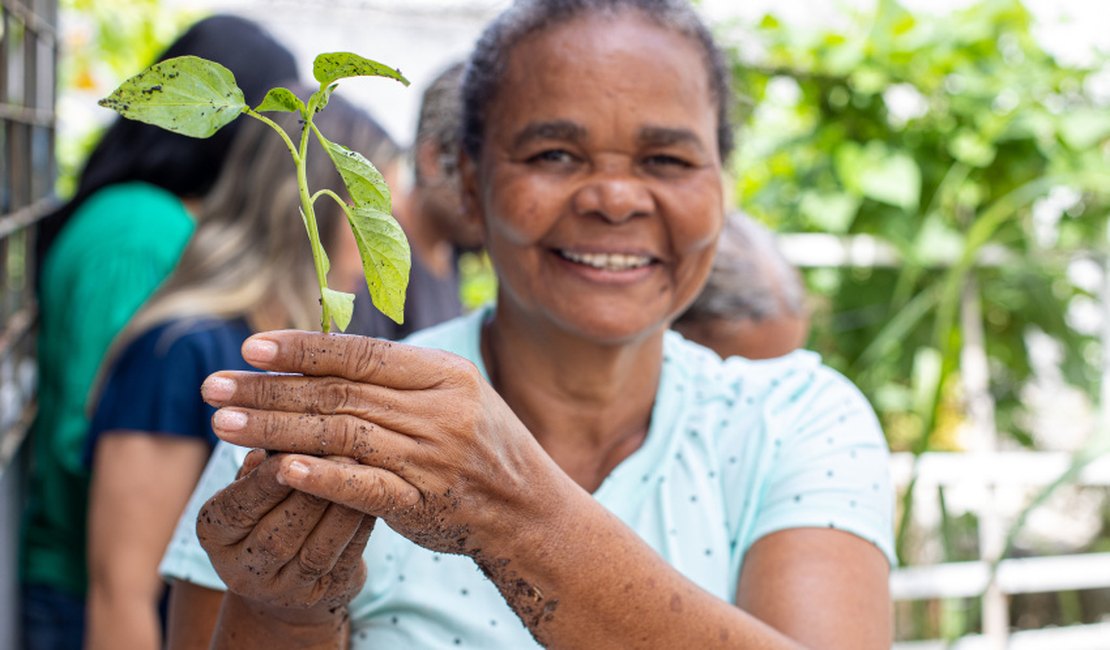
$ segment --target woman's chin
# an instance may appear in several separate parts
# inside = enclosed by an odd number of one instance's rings
[[[616,346],[636,344],[654,336],[660,335],[666,328],[667,321],[660,319],[646,319],[641,316],[630,318],[626,315],[622,317],[608,317],[604,314],[594,314],[587,318],[580,318],[566,324],[566,328],[575,336],[590,343],[605,346]]]

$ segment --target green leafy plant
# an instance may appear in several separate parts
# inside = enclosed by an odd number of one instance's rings
[[[1072,316],[1094,303],[1096,286],[1071,280],[1076,261],[1103,261],[1110,200],[1110,118],[1100,86],[1107,57],[1095,53],[1087,64],[1054,58],[1036,39],[1034,17],[1022,3],[1011,0],[977,0],[950,12],[913,12],[896,0],[877,0],[870,9],[842,14],[844,19],[804,28],[769,14],[753,28],[735,57],[734,79],[750,102],[737,162],[737,202],[752,215],[784,232],[817,232],[875,238],[896,249],[900,261],[896,266],[812,268],[806,274],[815,302],[813,348],[858,384],[874,405],[894,450],[915,452],[963,450],[966,440],[960,430],[971,417],[961,353],[969,340],[978,339],[985,354],[999,446],[1036,448],[1052,443],[1056,432],[1036,423],[1027,390],[1037,379],[1030,334],[1048,338],[1058,359],[1059,379],[1095,401],[1100,380],[1098,332]],[[898,624],[905,638],[961,636],[980,625],[973,600],[944,604],[912,603],[933,614]],[[897,549],[902,564],[928,560],[937,534],[913,526],[915,482],[903,495]],[[958,542],[978,539],[978,521],[944,515],[942,559],[959,562],[979,555]],[[1106,447],[1093,442],[1076,456],[1072,468],[1030,502],[1031,510],[1062,486],[1070,486],[1081,468]],[[1026,509],[1008,533],[1006,558],[1023,528]]]
[[[390,190],[381,174],[366,157],[326,138],[313,122],[316,114],[325,109],[340,79],[365,76],[385,77],[409,85],[399,70],[355,54],[339,52],[317,55],[312,70],[320,88],[305,100],[283,87],[272,88],[255,108],[249,107],[230,70],[215,62],[190,55],[158,62],[123,83],[112,94],[98,103],[126,117],[191,137],[206,138],[244,114],[268,124],[285,141],[295,166],[301,202],[300,211],[310,240],[321,297],[321,329],[329,333],[333,320],[340,330],[345,330],[353,314],[354,295],[327,287],[329,261],[320,239],[314,208],[317,199],[334,200],[340,205],[355,235],[373,305],[398,323],[403,322],[403,309],[411,262],[408,240],[392,214]],[[331,159],[345,184],[351,204],[327,187],[314,192],[308,187],[306,162],[309,140],[314,136]],[[265,112],[298,112],[302,126],[297,142],[280,126],[265,116]]]
[[[914,15],[894,0],[880,0],[874,10],[848,16],[851,24],[800,30],[767,15],[756,29],[762,54],[736,63],[735,78],[754,105],[738,158],[737,198],[747,212],[785,232],[826,232],[838,235],[867,235],[890,244],[902,258],[897,268],[821,268],[807,274],[819,303],[812,346],[858,383],[877,408],[896,450],[959,450],[957,427],[963,420],[959,352],[968,335],[959,317],[966,286],[975,285],[999,430],[1013,443],[1031,448],[1036,445],[1024,391],[1035,375],[1028,342],[1030,332],[1043,333],[1060,346],[1062,379],[1093,397],[1098,380],[1095,332],[1074,327],[1069,312],[1092,301],[1091,287],[1067,281],[1073,260],[1100,256],[1110,201],[1110,117],[1095,93],[1105,57],[1086,67],[1057,61],[1035,41],[1032,16],[1021,4],[1005,0],[979,0],[958,11]],[[988,263],[988,249],[1005,254]]]

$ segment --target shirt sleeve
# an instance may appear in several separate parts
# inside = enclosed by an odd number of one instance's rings
[[[199,388],[209,372],[206,366],[202,346],[194,344],[193,334],[175,335],[171,328],[159,327],[142,334],[123,350],[105,379],[103,389],[89,428],[88,455],[90,462],[100,436],[113,431],[138,431],[156,435],[170,435],[196,439],[210,446],[216,444],[210,421],[214,409],[203,402]]]
[[[214,494],[233,482],[249,449],[220,441],[216,447],[186,507],[181,516],[159,567],[159,573],[166,580],[182,580],[211,589],[223,591],[227,588],[212,566],[207,554],[201,546],[196,534],[196,522],[201,508]]]
[[[65,321],[68,334],[63,335],[67,348],[67,367],[61,378],[66,385],[64,394],[85,396],[93,385],[100,365],[111,343],[142,304],[165,278],[172,267],[172,260],[157,259],[146,251],[123,249],[95,261],[74,278],[70,288],[73,299],[66,308],[67,313],[53,315]],[[72,470],[82,469],[86,442],[86,429],[71,428],[55,440],[58,457]],[[79,402],[73,405],[82,411],[86,405]]]
[[[817,367],[803,390],[790,386],[769,395],[767,406],[771,461],[762,487],[761,502],[750,537],[751,542],[773,532],[791,528],[814,527],[839,529],[852,533],[876,545],[893,565],[896,561],[893,540],[893,493],[889,471],[889,450],[874,412],[860,391],[842,376],[825,367]]]
[[[88,418],[86,414],[88,395],[108,347],[138,309],[171,272],[192,232],[193,222],[180,200],[163,190],[142,184],[131,183],[108,187],[92,195],[74,215],[47,256],[44,269],[42,311],[47,381],[54,382],[62,412],[56,419],[62,424],[51,431],[51,444],[56,457],[72,473],[84,472]]]

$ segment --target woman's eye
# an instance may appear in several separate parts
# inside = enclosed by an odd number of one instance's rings
[[[684,159],[676,156],[665,154],[658,154],[650,156],[645,159],[645,164],[650,167],[665,168],[689,168],[693,166],[691,163]]]
[[[568,152],[564,150],[552,149],[539,152],[528,158],[528,162],[533,163],[563,165],[574,163],[574,157]]]

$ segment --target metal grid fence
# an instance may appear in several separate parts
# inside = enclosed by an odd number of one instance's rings
[[[55,173],[55,109],[58,44],[56,0],[0,0],[0,575],[7,576],[0,583],[0,647],[16,647],[18,635],[18,531],[22,507],[21,490],[27,454],[21,451],[35,410],[34,341],[33,334],[36,317],[33,274],[35,225],[50,209]]]
[[[31,334],[35,316],[32,270],[34,266],[34,225],[50,209],[54,175],[54,119],[56,58],[57,54],[56,5],[55,0],[0,0],[0,180],[0,471],[9,465],[25,434],[33,411],[33,350]]]

